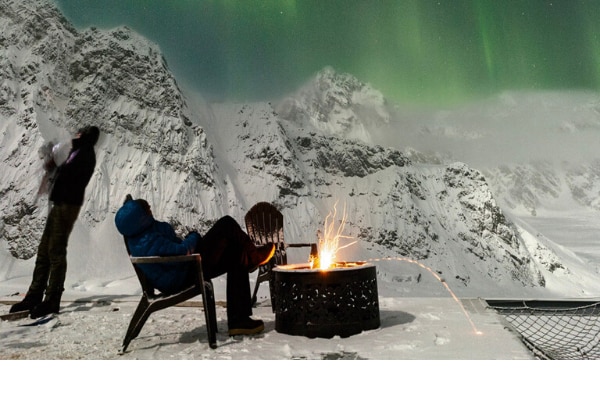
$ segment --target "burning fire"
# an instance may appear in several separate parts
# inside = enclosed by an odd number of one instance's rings
[[[325,220],[323,232],[319,231],[318,234],[318,257],[311,259],[310,264],[311,269],[317,269],[326,270],[331,268],[335,265],[337,252],[342,249],[350,246],[357,241],[352,241],[351,243],[340,245],[340,239],[353,239],[350,237],[342,235],[346,220],[346,209],[345,205],[344,208],[341,220],[336,227],[337,206],[337,202],[334,206],[333,211],[328,214]]]

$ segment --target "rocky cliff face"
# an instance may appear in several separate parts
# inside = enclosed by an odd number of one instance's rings
[[[404,271],[401,259],[420,260],[464,293],[478,295],[482,282],[497,288],[496,295],[544,287],[545,255],[533,257],[518,230],[501,211],[483,174],[463,163],[425,164],[399,150],[371,144],[371,134],[389,123],[391,110],[380,93],[352,77],[326,68],[302,89],[277,104],[203,104],[184,92],[177,84],[158,48],[126,27],[105,31],[92,28],[81,32],[74,29],[51,2],[44,0],[30,2],[0,1],[0,56],[7,61],[0,64],[0,127],[2,134],[0,157],[3,173],[0,181],[1,237],[13,257],[27,259],[34,255],[44,221],[45,201],[36,196],[41,166],[36,150],[49,140],[63,140],[80,125],[96,124],[103,134],[97,146],[98,166],[90,184],[78,224],[85,232],[103,232],[104,237],[117,235],[110,229],[114,214],[127,193],[150,200],[156,215],[175,224],[181,234],[193,228],[203,232],[219,217],[229,213],[241,222],[245,212],[257,201],[273,201],[286,216],[286,238],[313,242],[328,213],[336,206],[347,210],[346,234],[360,241],[343,255],[349,259],[386,258],[379,271],[383,283],[409,292],[421,283],[420,272]],[[440,285],[430,286],[429,293],[444,292]],[[573,179],[574,188],[592,184]],[[94,245],[109,253],[102,240]]]
[[[3,26],[0,36],[2,58],[8,61],[0,66],[2,81],[2,160],[9,172],[3,178],[1,206],[5,213],[3,234],[8,239],[10,251],[14,256],[29,258],[32,254],[46,205],[35,197],[40,177],[40,165],[36,150],[46,141],[65,141],[80,125],[97,124],[102,133],[98,146],[98,168],[88,189],[88,200],[83,210],[83,219],[91,225],[105,219],[127,192],[137,195],[143,193],[175,214],[191,204],[175,205],[178,193],[195,192],[200,186],[213,195],[215,167],[211,147],[201,126],[193,122],[186,102],[158,48],[125,27],[110,31],[88,30],[79,33],[67,22],[51,2],[43,1],[27,3],[3,1],[0,5]],[[171,190],[157,190],[167,182],[180,182]],[[184,222],[187,216],[179,214],[176,219]]]

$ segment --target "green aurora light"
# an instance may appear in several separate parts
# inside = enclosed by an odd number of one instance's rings
[[[264,0],[57,0],[58,5],[72,23],[79,28],[90,26],[105,28],[127,25],[158,44],[176,75],[209,99],[251,100],[273,98],[289,93],[327,65],[351,74],[384,93],[387,98],[398,103],[441,105],[475,100],[506,90],[599,90],[600,83],[600,0]]]

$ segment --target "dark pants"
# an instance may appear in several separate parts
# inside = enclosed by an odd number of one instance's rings
[[[66,277],[67,263],[67,246],[69,237],[80,210],[80,206],[64,204],[54,204],[51,207],[38,249],[32,280],[28,293],[41,295],[45,291],[47,296],[55,296],[60,297],[64,289],[64,282]]]
[[[226,273],[227,277],[226,291],[228,323],[231,324],[244,319],[252,315],[252,311],[248,259],[250,252],[254,251],[255,247],[251,240],[236,221],[231,216],[225,216],[218,220],[202,238],[200,242],[198,251],[202,258],[203,274],[206,279],[211,279]]]

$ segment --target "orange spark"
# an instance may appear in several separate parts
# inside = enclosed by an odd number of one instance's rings
[[[318,243],[319,255],[317,260],[314,260],[314,268],[328,269],[335,265],[338,251],[357,242],[355,241],[340,246],[340,239],[353,239],[350,237],[342,235],[346,221],[346,209],[345,205],[344,208],[341,220],[336,227],[337,206],[337,202],[333,206],[333,211],[328,214],[325,220],[323,232],[319,231],[318,234]]]

